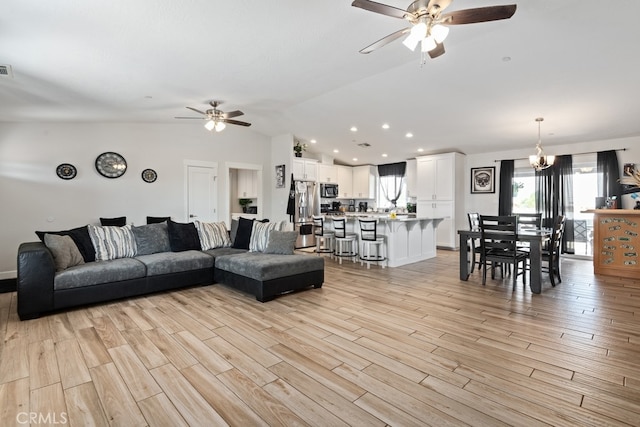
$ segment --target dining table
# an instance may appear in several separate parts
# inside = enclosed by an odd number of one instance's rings
[[[527,242],[529,246],[529,284],[531,292],[537,294],[541,294],[542,282],[542,251],[543,243],[549,240],[552,234],[552,229],[548,228],[543,228],[539,229],[529,229],[518,231],[518,241],[523,242]],[[470,275],[469,266],[470,265],[469,258],[470,251],[469,242],[473,239],[480,239],[481,235],[480,228],[465,230],[458,230],[460,242],[460,251],[459,255],[460,259],[460,264],[459,268],[460,280],[467,281]]]

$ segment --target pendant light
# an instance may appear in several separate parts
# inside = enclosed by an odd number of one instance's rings
[[[553,155],[545,155],[544,151],[541,145],[541,123],[544,119],[541,117],[539,117],[534,120],[538,123],[538,140],[536,146],[536,154],[529,156],[530,164],[536,171],[540,171],[549,167],[554,164],[555,156]]]

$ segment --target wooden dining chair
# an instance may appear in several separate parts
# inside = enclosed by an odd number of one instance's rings
[[[481,263],[483,270],[483,286],[486,282],[487,268],[492,268],[492,279],[495,279],[495,270],[496,266],[513,265],[513,289],[515,291],[517,276],[522,275],[524,284],[526,284],[526,269],[527,257],[526,253],[518,250],[517,245],[518,238],[517,233],[518,221],[516,216],[490,216],[480,215],[481,247]]]
[[[551,237],[548,247],[542,251],[541,258],[542,256],[542,261],[548,264],[542,268],[548,270],[552,286],[556,286],[555,278],[558,277],[558,283],[562,282],[560,271],[560,260],[562,244],[562,240],[564,233],[566,217],[560,214],[555,220]]]

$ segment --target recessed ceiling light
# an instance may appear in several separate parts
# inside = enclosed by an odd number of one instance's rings
[[[422,152],[425,150],[422,148],[418,148],[417,150],[418,152]]]
[[[354,161],[358,161],[358,158],[355,158],[355,157],[351,160]]]
[[[382,157],[388,157],[388,156],[385,152],[384,154],[383,152]]]
[[[353,126],[349,129],[353,132],[357,132],[358,130],[356,126]]]
[[[389,127],[389,124],[386,123],[382,125],[382,128],[385,129],[389,129],[390,125]]]
[[[333,152],[335,153],[339,153],[339,150],[338,149],[334,149]]]
[[[503,62],[507,62],[511,61],[511,57],[508,56],[504,56],[502,59]]]
[[[315,144],[317,141],[315,139],[311,139],[310,142],[310,143]]]
[[[407,138],[412,138],[414,136],[411,132],[407,132],[405,136]]]

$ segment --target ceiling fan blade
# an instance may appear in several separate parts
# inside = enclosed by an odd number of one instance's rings
[[[226,123],[243,126],[247,127],[252,125],[249,123],[241,121],[229,119],[224,119],[222,120]]]
[[[381,39],[366,47],[359,51],[359,52],[363,54],[367,54],[377,49],[382,47],[399,38],[405,34],[410,32],[411,28],[409,27],[397,31],[393,33],[388,35]]]
[[[173,118],[178,119],[199,119],[197,120],[207,119],[204,117],[179,117],[177,116]]]
[[[208,114],[204,112],[195,108],[190,107],[186,107],[186,108],[201,114],[206,116]]]
[[[430,51],[428,51],[429,56],[433,59],[438,57],[444,54],[445,52],[444,44],[442,43],[436,43],[436,48],[435,48]]]
[[[243,112],[239,110],[237,110],[230,112],[226,113],[222,113],[222,117],[226,119],[227,119],[240,116],[244,114]]]
[[[353,0],[352,6],[364,9],[373,12],[397,18],[401,19],[405,19],[409,14],[404,10],[398,8],[375,2],[368,0]]]
[[[476,23],[507,19],[511,18],[516,11],[517,5],[513,4],[514,5],[508,5],[485,7],[461,10],[442,15],[442,23],[446,25],[456,25]]]

